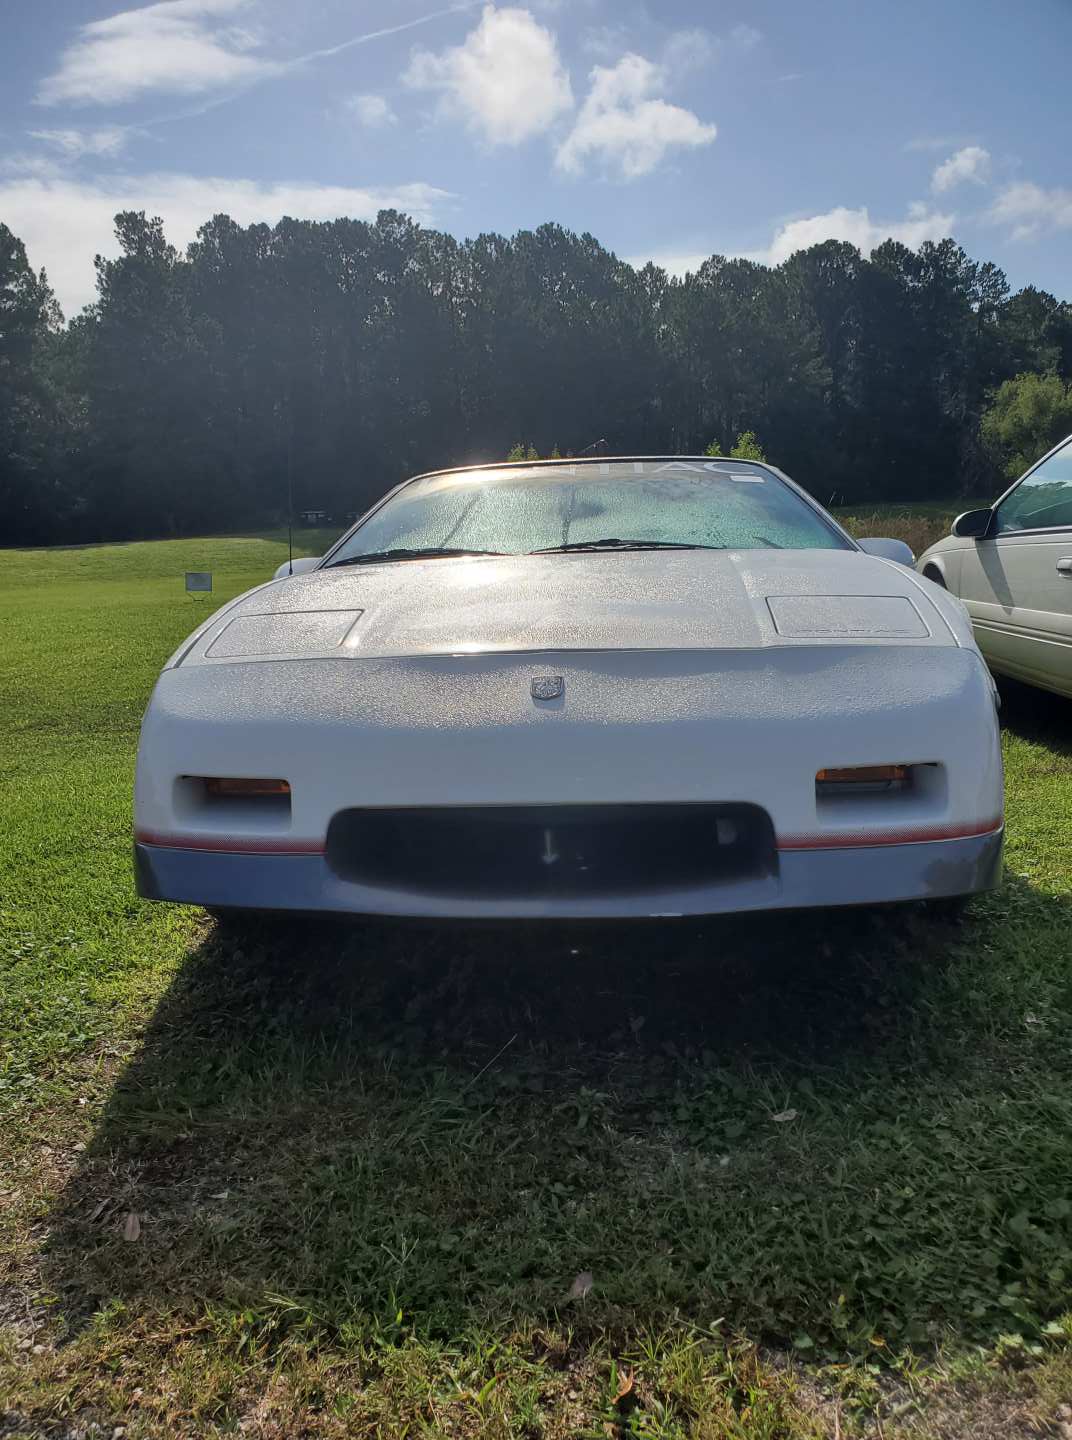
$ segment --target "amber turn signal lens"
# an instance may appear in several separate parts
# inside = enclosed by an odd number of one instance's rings
[[[901,764],[889,765],[826,769],[819,770],[816,775],[816,783],[858,784],[903,783],[908,777],[908,766]]]
[[[206,778],[204,780],[205,790],[209,795],[223,797],[253,797],[291,794],[288,781],[277,779]]]

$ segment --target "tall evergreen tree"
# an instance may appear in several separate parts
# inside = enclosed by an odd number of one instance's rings
[[[60,357],[62,316],[43,271],[35,274],[28,262],[24,246],[5,224],[0,223],[0,535],[7,544],[36,542],[49,538],[69,519],[77,501],[70,491],[69,435],[72,419],[61,384],[64,371]]]

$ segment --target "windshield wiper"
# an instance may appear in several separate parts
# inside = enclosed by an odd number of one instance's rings
[[[677,542],[657,540],[627,539],[609,537],[596,540],[575,541],[555,546],[545,547],[529,552],[531,554],[549,554],[576,551],[682,549],[686,550],[705,549],[714,549],[718,547],[686,542]]]
[[[324,568],[334,568],[341,566],[392,562],[416,559],[461,557],[468,556],[501,556],[504,552],[463,548],[419,548],[397,547],[378,552],[371,552],[350,556],[333,562]]]

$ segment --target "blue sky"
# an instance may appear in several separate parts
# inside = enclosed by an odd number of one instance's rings
[[[891,233],[911,244],[951,233],[976,257],[1001,263],[1015,286],[1032,282],[1072,299],[1071,0],[747,0],[531,0],[497,5],[429,0],[175,0],[123,9],[112,0],[19,1],[8,15],[0,67],[0,218],[25,240],[33,264],[45,265],[68,315],[93,298],[93,253],[114,251],[110,216],[121,207],[163,214],[171,240],[183,246],[208,215],[223,209],[240,221],[372,215],[391,204],[461,237],[490,229],[508,233],[549,220],[592,233],[625,259],[655,259],[680,273],[714,251],[777,261],[801,245],[836,235],[868,249]]]

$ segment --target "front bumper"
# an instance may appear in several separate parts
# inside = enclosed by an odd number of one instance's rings
[[[774,873],[676,889],[567,897],[513,898],[433,893],[352,883],[334,874],[321,853],[240,854],[135,842],[134,850],[138,893],[146,898],[225,908],[467,920],[490,919],[613,919],[724,914],[755,911],[876,904],[957,897],[994,889],[1000,881],[1003,829],[963,838],[855,847],[779,851]]]

